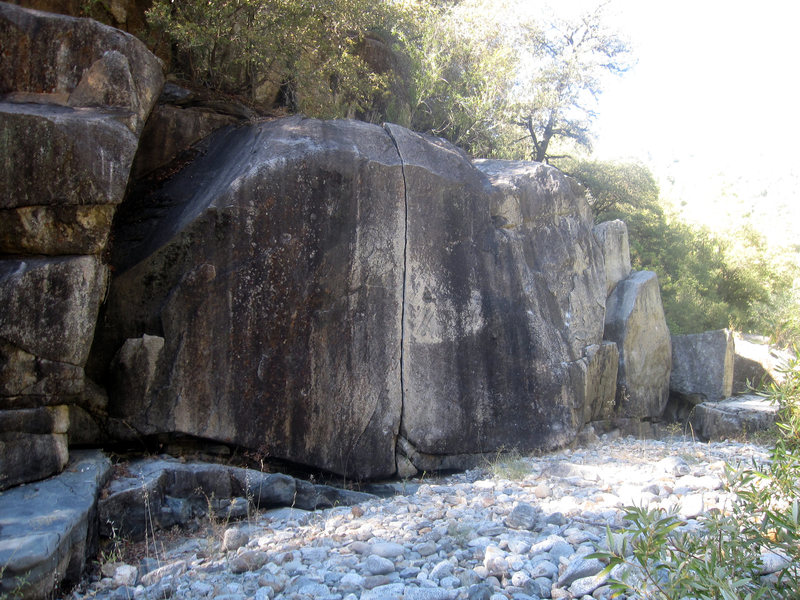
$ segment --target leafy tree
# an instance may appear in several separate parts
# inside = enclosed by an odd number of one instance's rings
[[[491,3],[486,0],[468,0],[459,3],[434,6],[420,12],[421,21],[415,39],[405,38],[403,50],[412,58],[412,100],[409,126],[413,129],[444,137],[474,155],[486,157],[511,157],[515,155],[508,105],[508,100],[518,66],[517,54],[508,37],[508,29],[503,19],[508,13],[508,3]]]
[[[546,24],[531,22],[522,25],[521,41],[527,49],[526,55],[522,57],[520,75],[524,77],[512,100],[512,108],[516,116],[515,122],[526,131],[533,148],[531,159],[540,162],[547,162],[556,157],[551,154],[551,145],[556,139],[568,140],[581,147],[589,149],[591,145],[591,126],[595,115],[594,104],[602,89],[602,83],[606,75],[624,73],[630,66],[630,48],[619,36],[604,25],[603,14],[607,3],[603,3],[592,11],[575,20],[556,19]]]
[[[632,209],[639,207],[652,206],[658,202],[659,188],[651,171],[642,164],[607,161],[579,160],[570,158],[557,161],[557,165],[561,170],[579,180],[587,189],[587,199],[595,216],[601,217],[610,211],[617,209]]]

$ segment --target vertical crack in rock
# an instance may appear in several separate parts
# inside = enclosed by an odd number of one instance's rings
[[[403,254],[401,308],[400,351],[400,383],[401,401],[400,418],[398,434],[403,428],[403,422],[405,414],[405,392],[404,369],[405,331],[406,296],[407,274],[408,219],[408,190],[405,172],[405,166],[401,151],[396,140],[389,127],[383,125],[385,129],[396,149],[400,160],[401,172],[404,187],[403,192],[404,214],[403,229]],[[395,440],[395,454],[396,452],[397,440]]]

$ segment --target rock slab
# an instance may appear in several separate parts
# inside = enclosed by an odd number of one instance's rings
[[[703,440],[718,440],[741,437],[743,435],[768,429],[776,423],[778,407],[770,402],[764,397],[752,394],[728,398],[724,400],[715,402],[704,402],[695,406],[691,421],[694,429]]]
[[[68,466],[61,474],[31,485],[21,486],[0,493],[0,565],[4,566],[0,580],[0,594],[8,594],[25,599],[47,597],[62,582],[75,583],[79,580],[87,556],[96,551],[97,537],[97,523],[96,504],[98,496],[110,473],[112,463],[99,451],[74,451]]]

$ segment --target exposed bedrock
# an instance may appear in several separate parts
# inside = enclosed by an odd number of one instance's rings
[[[102,261],[116,207],[122,202],[141,130],[164,81],[160,63],[137,38],[93,21],[45,13],[0,2],[0,237],[0,389],[0,449],[0,488],[50,475],[64,467],[68,458],[67,445],[69,430],[69,414],[79,415],[76,402],[81,402],[87,385],[83,371],[91,346],[98,310],[106,289],[107,267]],[[29,418],[21,419],[19,411],[34,410],[55,406],[65,418],[54,421],[48,431],[41,419],[32,432]]]
[[[114,255],[119,273],[114,280],[94,351],[110,359],[128,339],[149,335],[164,339],[128,343],[115,361],[109,413],[141,433],[180,432],[242,445],[269,455],[365,478],[389,475],[395,472],[394,441],[399,431],[401,411],[400,364],[405,206],[402,168],[394,143],[382,128],[359,123],[291,119],[220,131],[201,147],[201,156],[158,191],[132,200],[123,212]],[[133,363],[149,365],[146,369],[119,370]]]
[[[242,445],[281,458],[354,477],[383,477],[411,469],[457,468],[499,448],[539,449],[568,444],[586,421],[611,411],[617,364],[615,344],[603,343],[606,281],[602,252],[592,232],[591,215],[576,184],[553,168],[532,163],[471,160],[447,143],[391,125],[383,127],[354,122],[291,118],[218,131],[197,146],[198,158],[157,189],[131,197],[121,209],[113,253],[115,274],[93,349],[92,368],[108,382],[113,429],[137,434],[180,433]]]

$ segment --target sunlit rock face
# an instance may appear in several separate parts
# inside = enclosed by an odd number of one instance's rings
[[[478,167],[450,144],[391,125],[381,127],[355,122],[325,122],[295,117],[277,121],[221,130],[201,144],[197,160],[158,188],[130,199],[122,209],[114,250],[115,275],[94,349],[99,371],[111,366],[111,415],[141,434],[178,432],[259,449],[268,455],[356,477],[381,477],[396,473],[396,450],[417,469],[465,466],[477,456],[503,447],[550,448],[569,442],[585,421],[584,407],[610,361],[594,358],[602,341],[606,281],[602,256],[581,191],[557,170],[532,163],[478,162]]]
[[[636,271],[618,283],[609,296],[605,321],[605,338],[618,344],[619,352],[619,368],[617,388],[616,409],[617,416],[625,418],[656,418],[662,416],[669,397],[670,376],[672,365],[672,352],[671,341],[664,315],[657,275],[650,271]]]

